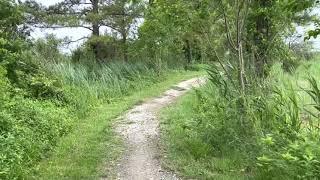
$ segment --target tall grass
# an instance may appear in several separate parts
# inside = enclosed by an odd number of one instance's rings
[[[305,90],[311,87],[310,86],[308,82],[309,77],[313,77],[319,80],[320,78],[320,56],[316,56],[313,60],[303,62],[300,66],[298,66],[296,70],[295,70],[291,73],[284,72],[282,69],[282,64],[280,63],[275,64],[272,68],[270,77],[272,84],[274,84],[283,91],[288,93],[293,90],[297,96],[299,106],[303,108],[308,108],[307,106],[312,103],[312,100]],[[302,107],[305,106],[307,107]]]
[[[176,106],[164,112],[164,122],[162,126],[164,137],[164,143],[166,148],[168,165],[188,178],[203,179],[318,179],[320,175],[320,167],[319,163],[320,154],[318,146],[320,145],[319,136],[319,94],[320,62],[317,60],[303,63],[293,74],[283,72],[279,63],[274,66],[270,77],[259,86],[255,85],[244,97],[238,94],[236,89],[229,85],[229,82],[221,78],[219,73],[210,72],[210,84],[183,100]]]
[[[115,101],[121,97],[129,95],[134,92],[158,82],[163,81],[171,70],[164,71],[160,73],[154,68],[143,63],[130,63],[116,62],[102,65],[94,64],[88,67],[87,65],[67,63],[63,63],[53,64],[49,66],[50,71],[57,76],[58,76],[68,90],[70,98],[73,102],[77,110],[82,110],[77,112],[83,115],[92,107],[100,103],[108,102],[109,103]]]

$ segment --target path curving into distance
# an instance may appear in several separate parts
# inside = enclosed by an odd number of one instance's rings
[[[176,101],[178,97],[182,96],[193,88],[195,88],[205,84],[206,80],[205,78],[194,78],[182,82],[168,90],[159,97],[147,101],[141,104],[136,106],[127,112],[121,119],[116,128],[116,132],[124,139],[125,145],[125,150],[122,158],[117,168],[117,179],[122,180],[173,180],[178,178],[173,174],[164,170],[161,166],[160,159],[159,161],[160,153],[158,148],[159,132],[159,121],[157,118],[157,113],[163,108]]]

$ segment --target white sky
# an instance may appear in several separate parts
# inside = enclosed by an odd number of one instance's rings
[[[52,5],[58,2],[62,2],[64,0],[35,0],[38,2],[42,3],[42,4],[47,6]]]
[[[58,38],[63,38],[68,37],[73,40],[76,40],[89,35],[91,34],[91,31],[83,28],[62,28],[60,29],[54,29],[56,30],[50,29],[35,29],[31,36],[36,39],[45,37],[48,34],[53,34]],[[35,0],[38,2],[46,6],[52,5],[62,1],[64,0]],[[84,42],[82,41],[77,42],[79,43],[73,43],[68,46],[70,47],[66,47],[62,50],[65,52],[70,52],[71,49],[75,49],[76,48]]]
[[[36,28],[32,34],[31,34],[33,38],[42,38],[46,36],[46,34],[52,34],[56,35],[57,38],[63,38],[68,37],[73,40],[76,40],[89,35],[92,33],[88,30],[83,28],[64,28],[62,29],[55,29],[57,30],[49,29],[43,30],[37,29]],[[64,1],[62,0],[35,0],[38,2],[46,6],[52,5],[59,2]],[[314,27],[311,26],[307,27],[297,27],[297,32],[302,35],[304,36],[307,31],[313,28]],[[70,50],[74,49],[79,46],[84,42],[82,41],[77,42],[79,43],[74,43],[70,45],[67,49],[63,49],[64,52],[70,52]],[[320,50],[320,37],[318,39],[314,39],[310,40],[314,43],[314,47],[319,50]],[[320,9],[317,8],[313,13],[320,14]],[[106,31],[106,29],[102,29],[101,31]]]

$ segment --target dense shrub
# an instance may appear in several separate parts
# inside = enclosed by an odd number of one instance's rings
[[[57,80],[52,77],[42,69],[40,65],[31,60],[33,57],[22,51],[23,44],[18,40],[10,42],[0,37],[0,101],[1,99],[0,109],[0,179],[12,179],[22,177],[27,171],[28,167],[38,160],[49,150],[54,146],[58,139],[70,129],[70,117],[68,109],[63,106],[65,99],[60,85]]]
[[[98,37],[91,37],[86,41],[84,45],[73,52],[72,57],[73,62],[79,62],[85,64],[89,64],[89,65],[96,61],[100,63],[105,63],[117,60],[122,60],[121,57],[119,50],[120,46],[120,42],[116,38],[109,36],[102,36]]]
[[[269,135],[266,137],[261,139],[261,144],[263,147],[262,155],[257,158],[257,163],[259,172],[258,177],[262,179],[320,179],[320,153],[319,146],[320,144],[318,135],[314,136],[309,133],[302,133],[298,138],[293,141],[288,141],[288,139],[284,137],[275,137],[279,134]]]
[[[7,179],[22,178],[30,170],[29,167],[33,166],[35,162],[42,158],[44,154],[50,150],[56,143],[58,139],[70,129],[71,122],[68,110],[64,108],[60,108],[48,101],[42,101],[27,99],[20,97],[16,97],[1,103],[5,104],[0,108],[1,125],[0,142],[1,149],[0,147],[0,167],[1,171],[0,176],[1,179]]]

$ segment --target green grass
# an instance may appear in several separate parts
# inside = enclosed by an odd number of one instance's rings
[[[175,70],[164,70],[159,75],[153,66],[148,66],[144,63],[130,63],[114,62],[109,64],[101,65],[93,64],[89,66],[78,64],[60,63],[49,66],[50,71],[55,75],[60,77],[65,87],[70,88],[66,91],[69,91],[70,97],[69,97],[75,106],[75,110],[79,116],[85,116],[86,112],[90,111],[90,108],[94,107],[98,104],[116,101],[124,96],[128,96],[132,93],[155,83],[163,81],[167,74]]]
[[[299,100],[298,102],[300,106],[301,107],[306,106],[303,108],[308,108],[307,106],[312,103],[312,101],[310,97],[304,90],[310,88],[309,84],[307,79],[311,76],[320,81],[320,57],[318,56],[314,58],[316,59],[310,61],[304,62],[292,73],[288,73],[284,72],[281,68],[281,64],[279,63],[275,64],[272,69],[271,73],[271,77],[274,84],[275,84],[284,91],[287,91],[289,94],[289,91],[294,90],[296,93]]]
[[[259,144],[256,144],[256,149],[251,148],[244,149],[245,153],[237,152],[241,148],[239,144],[235,150],[226,149],[220,146],[226,146],[233,141],[233,135],[227,135],[238,127],[227,125],[226,131],[220,131],[221,125],[214,122],[224,119],[220,122],[236,122],[234,116],[229,116],[233,119],[226,119],[231,108],[227,109],[223,104],[224,102],[219,101],[217,90],[208,85],[200,89],[201,95],[206,91],[210,92],[209,99],[200,99],[195,92],[191,92],[181,99],[175,104],[163,110],[161,127],[162,137],[164,164],[166,167],[175,171],[182,177],[189,179],[220,179],[224,180],[253,179],[265,179],[258,175],[260,171],[256,169],[256,157],[260,156],[259,152],[261,152]],[[306,108],[306,105],[311,103],[311,99],[303,89],[310,88],[306,79],[310,76],[314,76],[319,82],[320,76],[320,62],[317,57],[314,61],[305,62],[292,74],[283,72],[280,64],[276,64],[273,68],[270,78],[273,87],[277,86],[283,91],[286,96],[292,93],[292,88],[297,95],[299,105],[301,109]],[[211,107],[213,106],[221,107],[220,112],[214,112],[220,109]],[[270,119],[266,118],[265,121],[272,121],[270,115]],[[218,139],[223,137],[229,137],[229,139]],[[248,139],[244,143],[251,144]],[[200,109],[199,104],[206,109]],[[277,174],[272,174],[276,177],[281,177]],[[207,102],[207,100],[212,101],[217,103]],[[223,133],[218,135],[214,133]],[[260,142],[258,137],[257,143]],[[263,109],[267,112],[269,110]]]
[[[97,179],[102,176],[112,176],[112,169],[122,149],[122,144],[120,139],[114,134],[112,126],[116,117],[120,115],[134,105],[149,97],[156,96],[177,82],[202,74],[204,72],[175,72],[167,75],[165,80],[133,93],[131,95],[122,97],[108,103],[103,104],[90,113],[87,118],[79,120],[71,133],[60,140],[58,145],[48,158],[43,161],[38,165],[34,174],[29,178],[38,179]]]
[[[215,148],[203,141],[202,135],[196,130],[197,122],[193,119],[194,107],[197,101],[195,92],[192,92],[183,97],[176,103],[162,111],[162,119],[161,126],[163,150],[164,161],[164,165],[168,168],[176,171],[179,175],[188,179],[218,179],[235,180],[248,179],[243,167],[241,166],[245,163],[240,161],[244,160],[235,154],[225,154],[222,156],[215,156],[213,148]]]

